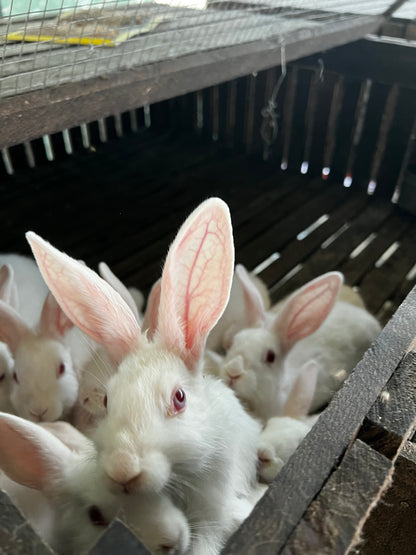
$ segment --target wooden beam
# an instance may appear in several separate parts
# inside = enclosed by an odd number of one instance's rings
[[[258,71],[279,65],[281,61],[281,41],[283,37],[277,34],[276,38],[192,54],[172,60],[166,60],[124,71],[76,83],[72,83],[3,99],[0,105],[0,148],[14,145],[98,119],[194,91]],[[311,28],[299,29],[284,38],[286,51],[286,60],[291,61],[316,52],[356,40],[378,28],[383,19],[373,16],[337,22],[319,29]]]

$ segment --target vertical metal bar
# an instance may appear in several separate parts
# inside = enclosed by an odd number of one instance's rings
[[[107,143],[107,132],[105,119],[101,118],[98,121],[99,135],[101,142],[105,143],[106,141]]]
[[[338,76],[338,79],[334,86],[328,122],[323,158],[322,178],[326,179],[330,173],[336,145],[336,134],[338,123],[338,118],[342,108],[344,92],[344,76]]]
[[[219,137],[219,86],[213,86],[211,90],[212,106],[211,104],[212,112],[212,140],[217,141]]]
[[[2,157],[6,171],[9,175],[13,175],[14,174],[14,170],[12,162],[9,151],[7,147],[6,147],[1,150]]]
[[[281,164],[281,169],[285,171],[288,167],[288,163],[290,151],[290,147],[292,132],[293,115],[294,109],[298,77],[298,71],[297,66],[293,67],[288,80],[287,88],[285,98],[285,103],[283,113],[284,113],[283,130],[283,148]]]
[[[115,129],[117,137],[119,137],[119,138],[123,136],[123,132],[122,123],[121,114],[117,114],[114,116],[115,120]]]
[[[83,146],[87,149],[91,147],[90,138],[88,124],[84,123],[80,125],[81,134],[82,138],[82,142]]]
[[[32,147],[30,143],[31,142],[24,142],[24,148],[26,156],[27,161],[30,168],[34,168],[36,165],[36,163]]]
[[[134,133],[137,133],[138,131],[138,126],[136,110],[130,110],[129,113],[130,118],[130,122],[131,128]]]
[[[69,130],[70,129],[64,129],[62,132],[64,143],[65,150],[67,154],[71,155],[73,153],[73,149],[71,137]]]
[[[387,97],[381,122],[375,150],[371,166],[370,175],[370,179],[367,190],[368,194],[374,194],[377,184],[377,178],[383,158],[386,147],[388,134],[392,124],[394,115],[396,108],[399,91],[398,85],[394,84],[391,88]]]
[[[44,135],[43,134],[42,139],[44,145],[46,156],[49,162],[54,160],[54,154],[52,144],[49,135]]]
[[[146,129],[151,127],[151,118],[150,107],[149,105],[145,105],[143,108],[144,114],[144,121]]]

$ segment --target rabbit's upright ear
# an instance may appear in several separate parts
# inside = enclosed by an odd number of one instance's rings
[[[336,300],[344,278],[340,272],[330,272],[311,281],[289,297],[276,317],[274,321],[274,329],[279,339],[283,356],[287,354],[296,342],[310,335],[318,329],[327,317],[333,306]]]
[[[184,222],[169,250],[162,275],[158,322],[158,331],[167,348],[182,358],[190,370],[196,369],[204,348],[207,336],[209,332],[221,316],[228,302],[233,274],[234,260],[234,250],[231,221],[228,207],[221,199],[211,198],[200,205]]]
[[[10,479],[22,485],[40,490],[48,489],[58,479],[63,475],[65,464],[70,454],[70,449],[57,438],[38,425],[22,418],[4,413],[0,413],[0,467]]]
[[[53,295],[49,292],[45,300],[42,310],[40,321],[40,331],[44,334],[61,339],[66,333],[68,331],[74,327],[73,322],[68,318],[59,305]]]
[[[0,300],[0,341],[1,341],[7,344],[12,354],[14,355],[20,343],[26,334],[30,333],[30,329],[20,316],[11,306]]]
[[[158,314],[160,301],[161,287],[161,279],[158,279],[154,284],[152,288],[148,297],[146,309],[143,320],[142,329],[147,331],[147,338],[152,339],[157,328],[158,322]]]
[[[104,262],[100,262],[98,266],[100,276],[116,290],[120,295],[132,311],[137,321],[140,322],[140,318],[137,306],[130,292],[127,288],[115,274],[111,270],[108,265]]]
[[[252,327],[259,323],[264,321],[265,317],[265,308],[263,300],[259,291],[251,279],[245,267],[241,264],[237,264],[235,270],[235,274],[242,288],[245,308],[246,321],[245,323],[247,327]]]
[[[0,269],[0,300],[2,300],[13,308],[17,311],[19,310],[19,298],[17,289],[14,278],[14,274],[12,266],[5,264]]]
[[[117,366],[124,357],[138,346],[140,335],[140,328],[134,315],[120,295],[107,283],[89,268],[61,252],[32,232],[28,232],[26,236],[31,246],[40,270],[45,281],[64,312],[80,329],[94,340],[104,346],[112,362]]]
[[[312,358],[303,365],[297,378],[292,388],[283,410],[283,415],[297,419],[300,419],[304,417],[309,413],[311,405],[315,392],[318,374],[318,362]]]

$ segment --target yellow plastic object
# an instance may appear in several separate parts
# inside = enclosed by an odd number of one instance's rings
[[[36,42],[48,42],[62,44],[109,46],[114,47],[134,36],[150,32],[158,26],[165,18],[157,16],[122,13],[114,11],[107,13],[103,10],[88,10],[66,13],[57,18],[42,24],[30,25],[24,29],[6,34],[7,40],[13,41]]]

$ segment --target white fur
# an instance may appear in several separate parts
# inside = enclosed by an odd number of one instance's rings
[[[209,199],[194,211],[181,228],[169,251],[162,274],[156,332],[152,344],[147,341],[126,303],[93,272],[57,250],[32,233],[27,235],[41,270],[55,296],[76,324],[104,346],[110,359],[119,368],[107,383],[107,414],[98,426],[95,435],[100,465],[107,475],[108,487],[123,496],[126,490],[133,495],[169,492],[173,501],[184,513],[190,525],[193,538],[189,553],[197,555],[218,553],[227,537],[250,511],[256,474],[257,453],[256,448],[260,425],[245,412],[233,393],[219,380],[211,376],[204,376],[201,365],[207,335],[220,317],[228,301],[234,265],[232,233],[228,207],[218,199]],[[174,398],[180,388],[185,393],[186,401],[180,410],[175,409]]]
[[[23,434],[27,451],[18,448],[11,451],[0,441],[0,466],[4,471],[0,476],[0,487],[6,491],[34,528],[58,553],[76,555],[87,553],[114,517],[119,515],[153,553],[166,553],[168,548],[177,555],[184,554],[188,549],[190,538],[189,526],[183,513],[164,495],[149,494],[145,496],[119,498],[108,491],[103,485],[97,464],[95,446],[67,423],[57,422],[39,425],[0,413],[0,427],[6,426],[15,430],[8,439],[15,439],[18,445]],[[37,459],[40,453],[42,461],[36,469],[40,474],[44,473],[44,479],[38,479],[30,468],[30,457]],[[97,525],[91,521],[90,510],[93,506],[99,509],[105,522]],[[21,469],[16,473],[13,468],[20,465]],[[31,483],[32,487],[27,487],[24,483]]]
[[[299,420],[289,417],[274,417],[269,419],[264,429],[260,434],[258,446],[258,474],[266,483],[270,483],[286,463],[310,430],[310,426]]]
[[[351,371],[380,332],[381,328],[375,318],[362,308],[343,302],[337,302],[328,317],[316,332],[296,343],[286,356],[282,351],[280,339],[273,326],[276,316],[267,319],[263,326],[243,330],[236,334],[231,347],[225,357],[220,376],[236,393],[239,398],[251,412],[266,421],[271,417],[281,415],[291,389],[302,367],[308,360],[313,359],[317,362],[319,369],[316,390],[311,406],[311,412],[316,411],[329,401]],[[266,364],[265,359],[268,350],[274,351],[276,358],[272,364]]]
[[[248,325],[244,299],[244,293],[238,271],[234,272],[229,301],[221,317],[210,333],[207,339],[207,349],[221,353],[228,348],[234,334]],[[245,270],[247,277],[252,283],[254,288],[257,292],[266,310],[270,308],[270,298],[266,286],[259,277]],[[237,268],[243,268],[241,264]]]
[[[0,255],[0,261],[7,261],[13,269],[13,278],[19,300],[19,312],[0,300],[0,337],[7,345],[14,362],[8,372],[13,374],[13,380],[9,379],[10,401],[17,414],[33,421],[49,421],[68,416],[77,398],[78,390],[78,378],[77,373],[84,362],[90,358],[93,344],[89,338],[73,327],[49,292],[34,261],[28,258],[15,255]],[[5,364],[10,365],[10,357]],[[9,409],[2,404],[5,411]]]

